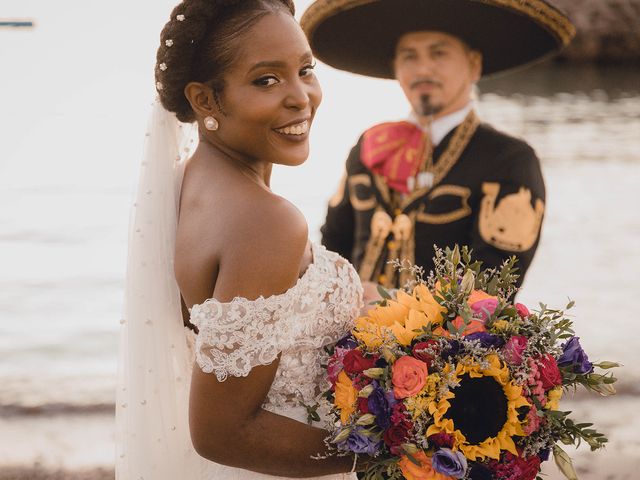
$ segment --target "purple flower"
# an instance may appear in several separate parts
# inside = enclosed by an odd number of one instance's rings
[[[558,366],[563,367],[572,367],[572,372],[578,374],[585,374],[593,371],[593,364],[588,359],[587,355],[582,348],[579,342],[579,337],[571,337],[568,342],[562,345],[563,349],[563,354],[557,359]]]
[[[357,343],[354,338],[351,334],[348,334],[336,343],[336,347],[339,347],[344,349],[351,350],[357,347]]]
[[[491,334],[487,332],[475,332],[465,336],[466,340],[479,340],[481,345],[486,348],[495,347],[499,347],[504,344],[504,340],[499,336]]]
[[[441,352],[441,358],[445,360],[451,357],[455,357],[459,352],[461,348],[461,343],[456,340],[448,340],[447,345],[444,346]]]
[[[374,455],[381,448],[382,444],[381,440],[377,440],[362,427],[355,427],[350,433],[348,438],[344,441],[338,444],[338,448],[343,451],[348,451],[359,454]]]
[[[539,452],[538,451],[538,456],[542,462],[546,461],[549,459],[550,455],[550,449],[548,448],[546,449],[544,449]]]
[[[376,423],[382,430],[387,429],[390,425],[390,419],[392,412],[392,408],[396,401],[393,395],[393,392],[387,392],[376,383],[378,382],[372,382],[375,386],[374,391],[368,396],[367,403],[369,411],[376,416]]]
[[[461,479],[465,476],[467,468],[467,462],[465,456],[460,452],[454,452],[448,448],[440,448],[432,455],[432,465],[434,470],[440,473],[457,479]]]
[[[380,357],[376,360],[375,367],[380,368],[386,368],[388,365],[388,363],[384,358]]]

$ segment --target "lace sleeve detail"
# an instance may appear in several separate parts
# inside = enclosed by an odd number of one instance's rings
[[[296,284],[284,293],[254,300],[238,297],[224,304],[212,298],[191,308],[191,321],[199,330],[195,344],[196,363],[206,373],[214,373],[219,381],[223,381],[229,376],[244,377],[256,366],[270,364],[283,352],[283,358],[304,350],[316,350],[336,341],[352,328],[354,319],[358,315],[362,301],[362,289],[357,273],[347,261],[319,245],[312,244],[314,260]]]
[[[191,321],[199,330],[196,341],[196,362],[204,373],[214,373],[219,381],[224,381],[229,375],[237,377],[247,376],[254,366],[271,364],[281,351],[289,347],[293,339],[297,337],[296,322],[292,321],[299,309],[295,297],[295,288],[283,294],[254,300],[238,297],[227,303],[221,303],[214,299],[210,299],[201,304],[194,306],[191,311]]]

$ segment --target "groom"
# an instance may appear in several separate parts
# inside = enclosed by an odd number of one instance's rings
[[[323,244],[350,260],[357,268],[363,281],[373,281],[389,287],[403,285],[410,272],[399,273],[389,261],[397,259],[421,266],[428,272],[433,269],[433,246],[469,245],[485,267],[496,267],[512,255],[517,256],[521,283],[537,248],[544,211],[545,189],[538,159],[530,146],[479,121],[471,94],[480,76],[507,70],[545,56],[568,43],[575,31],[566,17],[542,0],[368,0],[317,0],[300,20],[317,57],[330,65],[351,72],[398,81],[412,110],[406,120],[375,125],[362,134],[347,159],[345,176],[330,203],[322,233]]]

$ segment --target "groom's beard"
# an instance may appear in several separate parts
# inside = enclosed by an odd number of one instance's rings
[[[428,117],[432,117],[442,111],[444,107],[443,105],[437,105],[431,102],[431,95],[425,94],[420,96],[420,108],[419,112],[420,116]]]

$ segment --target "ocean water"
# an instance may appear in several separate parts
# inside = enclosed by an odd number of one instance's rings
[[[128,214],[152,88],[151,72],[157,31],[173,2],[111,2],[107,5],[68,0],[51,5],[47,2],[3,0],[0,15],[36,17],[37,29],[26,31],[0,31],[0,64],[7,67],[0,78],[0,384],[0,416],[11,417],[47,413],[110,412],[112,408],[125,261]],[[526,139],[541,157],[549,196],[540,247],[519,299],[534,306],[540,301],[559,307],[574,299],[576,329],[592,359],[618,360],[627,365],[620,373],[620,391],[640,395],[640,370],[633,367],[640,359],[640,339],[636,322],[640,267],[640,71],[627,68],[547,66],[482,83],[477,106],[482,118],[503,130]],[[326,96],[313,127],[311,159],[302,167],[274,169],[273,190],[292,200],[306,214],[313,238],[317,238],[327,201],[336,187],[347,153],[359,134],[374,122],[403,118],[408,109],[395,83],[372,80],[336,72],[321,65],[316,69]],[[309,2],[299,2],[299,11]]]

